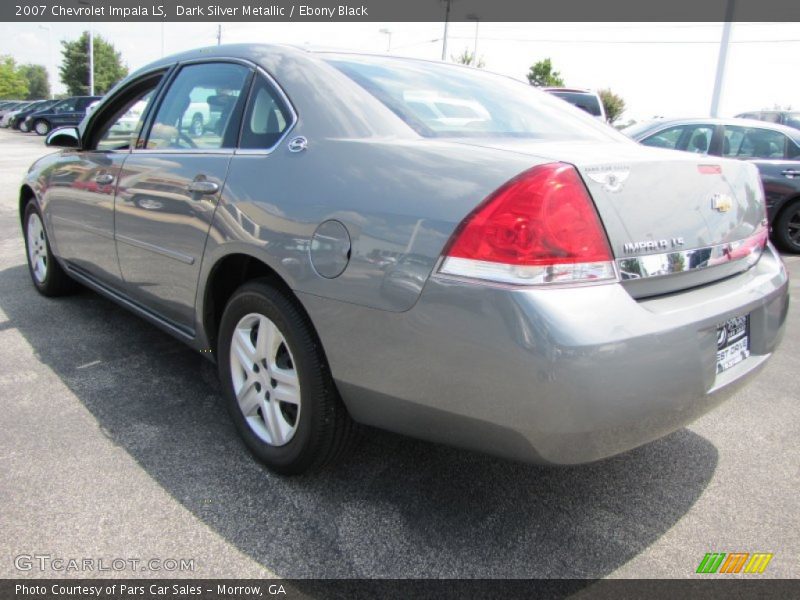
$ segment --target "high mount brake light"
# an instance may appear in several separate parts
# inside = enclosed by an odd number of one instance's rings
[[[495,282],[528,285],[596,282],[616,279],[612,253],[604,230],[590,195],[574,167],[564,163],[549,163],[529,169],[500,187],[463,220],[446,246],[440,273],[449,275],[487,280]]]

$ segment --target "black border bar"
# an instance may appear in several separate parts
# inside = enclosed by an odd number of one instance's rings
[[[718,22],[726,20],[726,14],[732,9],[732,21],[763,22],[787,22],[800,21],[800,3],[792,0],[4,0],[0,5],[0,20],[14,22],[94,22],[153,21],[188,22],[325,22],[348,21],[383,22],[428,22],[445,21],[464,21],[478,19],[483,22]]]
[[[800,598],[800,580],[765,579],[755,576],[751,579],[714,575],[685,579],[613,579],[597,580],[587,579],[513,580],[383,579],[278,579],[250,580],[218,579],[23,579],[0,579],[0,597],[4,600],[132,600],[253,600],[263,598],[286,599],[364,600],[377,598],[389,600],[426,599],[446,600],[519,599],[598,598],[611,600],[642,599],[743,599]]]

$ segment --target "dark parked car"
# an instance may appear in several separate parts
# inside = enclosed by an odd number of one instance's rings
[[[607,119],[602,101],[597,93],[586,89],[571,88],[545,87],[543,90],[579,108],[605,122]]]
[[[758,167],[765,191],[768,216],[771,225],[773,241],[785,251],[800,253],[800,130],[756,120],[698,118],[658,120],[634,125],[622,130],[626,135],[648,146],[747,160]]]
[[[18,129],[24,132],[28,132],[30,130],[25,121],[28,116],[36,112],[43,111],[50,108],[60,101],[57,100],[41,100],[30,105],[21,110],[18,111],[9,124],[9,128]]]
[[[753,119],[772,123],[781,124],[798,129],[800,129],[800,111],[762,110],[738,114],[735,118],[742,118]]]
[[[706,172],[707,157],[644,148],[590,116],[522,82],[477,69],[413,59],[311,51],[293,47],[241,44],[207,48],[161,59],[139,70],[111,91],[79,126],[51,132],[47,145],[62,148],[32,164],[20,188],[19,209],[32,283],[44,296],[66,294],[77,281],[130,309],[217,363],[225,406],[252,453],[278,472],[297,473],[340,456],[358,422],[524,460],[567,465],[596,460],[659,438],[715,408],[756,374],[775,351],[785,326],[789,290],[786,269],[767,237],[763,191],[755,165],[720,158],[714,172]],[[193,115],[214,108],[214,127],[193,128]],[[182,396],[188,414],[195,399]],[[163,386],[163,377],[144,385]]]
[[[53,129],[61,127],[78,125],[85,116],[88,105],[95,101],[100,99],[100,96],[76,96],[59,101],[47,109],[30,114],[26,119],[28,129],[34,131],[39,135],[45,135]]]
[[[8,113],[18,110],[22,109],[30,103],[29,101],[13,101],[15,102],[10,102],[4,106],[0,107],[0,120]]]

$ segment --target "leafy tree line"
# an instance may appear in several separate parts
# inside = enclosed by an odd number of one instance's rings
[[[8,99],[31,100],[48,98],[52,95],[48,72],[45,66],[37,64],[18,64],[13,57],[4,55],[0,59],[0,100]],[[78,39],[71,41],[62,41],[62,61],[59,69],[60,79],[67,89],[68,96],[89,94],[89,32],[84,32]],[[95,94],[102,95],[128,74],[128,68],[123,63],[120,54],[111,43],[96,34],[94,40],[94,72]]]
[[[41,65],[30,64],[18,65],[12,56],[0,56],[0,99],[31,100],[50,98],[50,85],[46,68]]]

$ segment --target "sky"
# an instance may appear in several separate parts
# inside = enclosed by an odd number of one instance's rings
[[[627,109],[620,122],[653,118],[709,115],[723,24],[714,23],[477,23],[477,51],[488,70],[523,79],[534,62],[548,57],[568,86],[594,89],[609,88],[624,98]],[[733,23],[719,116],[731,116],[744,111],[788,105],[800,110],[800,23]],[[322,46],[439,60],[442,53],[443,23],[222,23],[222,43],[259,42]],[[208,23],[95,23],[93,28],[119,50],[131,71],[163,56],[180,51],[217,43],[217,24]],[[0,54],[12,55],[18,62],[46,64],[56,92],[65,91],[57,77],[56,62],[60,60],[60,40],[76,39],[88,23],[0,23]],[[448,59],[475,47],[476,22],[450,23],[448,39]]]

